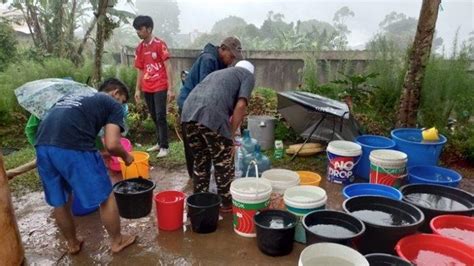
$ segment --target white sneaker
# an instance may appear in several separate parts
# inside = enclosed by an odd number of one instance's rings
[[[164,148],[160,149],[159,154],[158,152],[157,158],[159,158],[166,157],[169,153],[169,149],[165,149]]]
[[[153,152],[158,151],[160,150],[160,146],[157,144],[153,146],[152,147],[147,149],[146,151],[149,152]]]

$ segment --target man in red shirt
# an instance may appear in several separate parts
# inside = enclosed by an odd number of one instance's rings
[[[167,156],[169,152],[168,135],[168,127],[166,118],[167,106],[167,100],[172,101],[175,97],[173,89],[173,81],[171,72],[172,70],[169,59],[169,53],[166,43],[153,35],[153,20],[148,16],[138,16],[133,20],[133,25],[140,39],[142,40],[136,49],[135,56],[135,66],[138,71],[135,94],[135,99],[137,103],[141,103],[141,93],[143,92],[146,103],[150,114],[156,127],[158,140],[156,145],[146,151],[159,151],[157,157],[163,157]]]

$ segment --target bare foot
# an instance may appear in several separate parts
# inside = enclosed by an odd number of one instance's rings
[[[70,255],[74,255],[79,253],[81,250],[82,246],[84,242],[85,241],[81,238],[77,238],[77,241],[72,242],[68,242],[67,244],[68,248],[68,252]]]
[[[120,242],[116,244],[114,243],[112,243],[112,245],[111,249],[113,253],[117,253],[121,251],[135,242],[137,236],[123,235],[122,234]]]

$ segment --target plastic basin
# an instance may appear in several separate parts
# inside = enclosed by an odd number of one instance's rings
[[[431,220],[430,225],[433,233],[447,237],[453,238],[463,242],[469,245],[474,248],[474,217],[463,216],[457,215],[443,215],[435,217]]]
[[[408,161],[407,166],[409,167],[419,165],[437,165],[442,150],[444,145],[447,141],[446,137],[440,134],[438,141],[432,141],[426,142],[422,141],[422,130],[415,128],[399,128],[391,131],[391,136],[396,144],[396,149],[405,153],[408,155]]]
[[[362,221],[346,213],[332,210],[319,210],[306,214],[303,218],[303,224],[306,234],[306,244],[312,244],[322,242],[327,242],[338,243],[357,249],[357,243],[359,239],[365,231],[365,226]]]
[[[344,187],[343,192],[344,197],[347,199],[352,197],[364,195],[381,196],[398,200],[402,200],[402,195],[400,191],[390,186],[379,184],[361,183],[352,184]]]
[[[403,195],[403,201],[408,202],[416,206],[423,211],[425,217],[425,221],[420,230],[427,233],[431,233],[430,222],[435,216],[450,214],[459,215],[472,216],[474,212],[474,196],[470,193],[460,189],[446,186],[430,184],[408,184],[399,189]]]
[[[385,253],[394,254],[394,248],[397,242],[402,238],[408,235],[414,234],[424,221],[424,215],[418,208],[405,202],[384,197],[376,196],[357,196],[343,201],[343,207],[344,211],[358,218],[363,221],[366,227],[366,232],[362,237],[359,246],[359,251],[364,254],[375,253]]]
[[[453,170],[446,168],[436,166],[426,165],[419,166],[413,166],[408,169],[409,181],[410,184],[422,183],[429,184],[436,184],[449,186],[453,187],[457,187],[462,179],[462,176],[457,172]]]
[[[418,266],[449,265],[474,265],[474,253],[471,247],[459,241],[444,237],[439,235],[427,234],[418,234],[405,237],[398,242],[395,249],[398,255],[403,258],[410,261]]]

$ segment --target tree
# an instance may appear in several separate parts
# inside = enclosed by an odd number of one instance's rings
[[[397,126],[402,127],[411,127],[416,125],[418,110],[420,103],[421,88],[423,83],[425,69],[429,59],[434,36],[439,7],[441,0],[423,0],[418,23],[417,30],[412,48],[409,56],[408,67],[403,86],[398,113]]]
[[[336,30],[338,33],[334,41],[335,47],[338,49],[345,49],[348,43],[347,39],[347,35],[351,32],[348,28],[346,24],[346,19],[350,17],[354,17],[354,12],[350,10],[347,6],[345,6],[341,8],[334,14],[333,21],[333,25]]]
[[[247,22],[242,18],[235,16],[230,16],[216,22],[213,26],[211,32],[211,34],[228,34],[239,30],[246,27],[247,26]]]
[[[276,13],[276,15],[273,11],[269,11],[267,15],[267,18],[263,23],[260,29],[260,34],[262,38],[266,38],[270,39],[274,38],[278,38],[279,34],[283,32],[286,33],[293,30],[293,23],[288,23],[284,22],[284,15],[280,13]]]
[[[15,38],[15,34],[13,29],[8,22],[4,21],[0,21],[0,71],[3,71],[7,67],[9,63],[15,60],[17,42]]]
[[[136,5],[137,11],[139,15],[148,15],[153,19],[154,23],[154,34],[158,36],[166,42],[169,46],[173,46],[173,35],[179,33],[179,17],[180,11],[176,0],[137,0]]]
[[[404,50],[410,46],[413,42],[417,27],[418,23],[417,19],[413,17],[408,17],[402,13],[392,12],[387,14],[382,22],[379,23],[380,31],[379,35],[383,36],[389,41],[393,42],[400,50]],[[434,38],[433,44],[434,50],[441,46],[443,42],[443,38]]]

